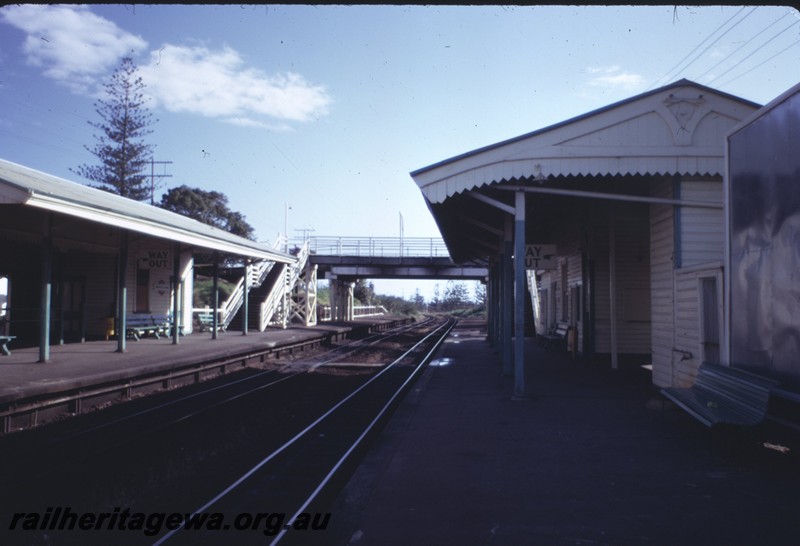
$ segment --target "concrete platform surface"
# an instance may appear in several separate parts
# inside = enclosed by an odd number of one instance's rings
[[[358,325],[373,324],[394,320],[393,318],[371,317],[351,322],[324,323],[312,327],[292,326],[286,329],[270,328],[263,332],[251,332],[244,336],[241,331],[219,332],[217,340],[211,339],[211,333],[195,333],[180,337],[178,345],[173,345],[171,337],[143,338],[139,341],[127,340],[125,353],[117,353],[117,340],[67,344],[51,346],[49,362],[39,363],[38,348],[15,348],[12,344],[10,356],[0,355],[0,405],[35,396],[50,394],[115,381],[126,380],[202,362],[251,354],[323,336],[327,333],[341,333],[349,331]]]
[[[462,323],[395,413],[333,506],[330,529],[314,536],[324,544],[379,545],[545,545],[562,544],[757,545],[797,544],[800,533],[800,479],[797,456],[763,448],[763,442],[778,441],[768,427],[751,435],[721,434],[712,440],[709,431],[675,409],[664,411],[644,369],[611,371],[540,347],[532,340],[526,341],[526,400],[512,400],[513,378],[503,377],[497,355],[486,341],[482,323]]]

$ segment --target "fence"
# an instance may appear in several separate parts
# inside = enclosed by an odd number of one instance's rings
[[[353,310],[354,312],[354,317],[380,316],[388,314],[388,310],[382,305],[372,305],[370,306],[354,306]],[[317,310],[317,317],[318,321],[331,321],[331,311],[329,305],[318,305]]]

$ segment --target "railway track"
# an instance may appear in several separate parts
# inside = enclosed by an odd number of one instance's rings
[[[25,543],[61,544],[114,543],[149,544],[291,542],[306,514],[322,508],[342,472],[347,471],[372,431],[376,429],[453,325],[427,321],[365,338],[270,371],[244,371],[235,379],[221,378],[183,395],[158,398],[78,430],[72,428],[60,434],[41,435],[28,442],[0,442],[0,477],[5,485],[0,514],[20,515],[16,524],[29,521],[29,529],[11,536]],[[89,536],[84,532],[58,530],[66,506],[74,513],[106,515]],[[130,514],[153,518],[148,528],[130,529]],[[211,515],[224,530],[207,524],[201,529],[191,529],[198,519]],[[157,525],[158,514],[177,515],[172,521]],[[319,512],[319,521],[307,522],[323,526],[324,512]],[[41,528],[49,506],[49,523]]]

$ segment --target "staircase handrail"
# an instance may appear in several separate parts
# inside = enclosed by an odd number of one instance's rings
[[[222,313],[220,319],[221,327],[227,328],[244,303],[244,274],[239,280],[228,298],[220,306]],[[249,269],[248,288],[251,289],[261,285],[274,265],[272,261],[263,260],[250,265]],[[285,239],[280,237],[273,243],[272,248],[279,249],[285,244]]]
[[[260,315],[262,321],[261,328],[262,332],[271,321],[280,306],[283,302],[285,297],[289,297],[300,277],[302,271],[305,267],[310,253],[310,246],[308,241],[305,241],[296,254],[297,261],[289,265],[283,283],[278,281],[262,304],[262,307]]]

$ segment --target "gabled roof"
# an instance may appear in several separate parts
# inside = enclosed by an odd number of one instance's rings
[[[148,204],[136,201],[60,178],[4,160],[0,160],[0,204],[14,204],[36,207],[87,220],[203,248],[249,257],[291,264],[296,260],[293,256],[277,251],[265,245],[243,238],[183,216]]]
[[[727,131],[761,105],[683,79],[672,84],[633,97],[554,125],[454,157],[415,171],[411,175],[429,203],[441,203],[456,194],[504,181],[554,178],[566,176],[646,175],[721,175],[724,171],[724,138]]]

